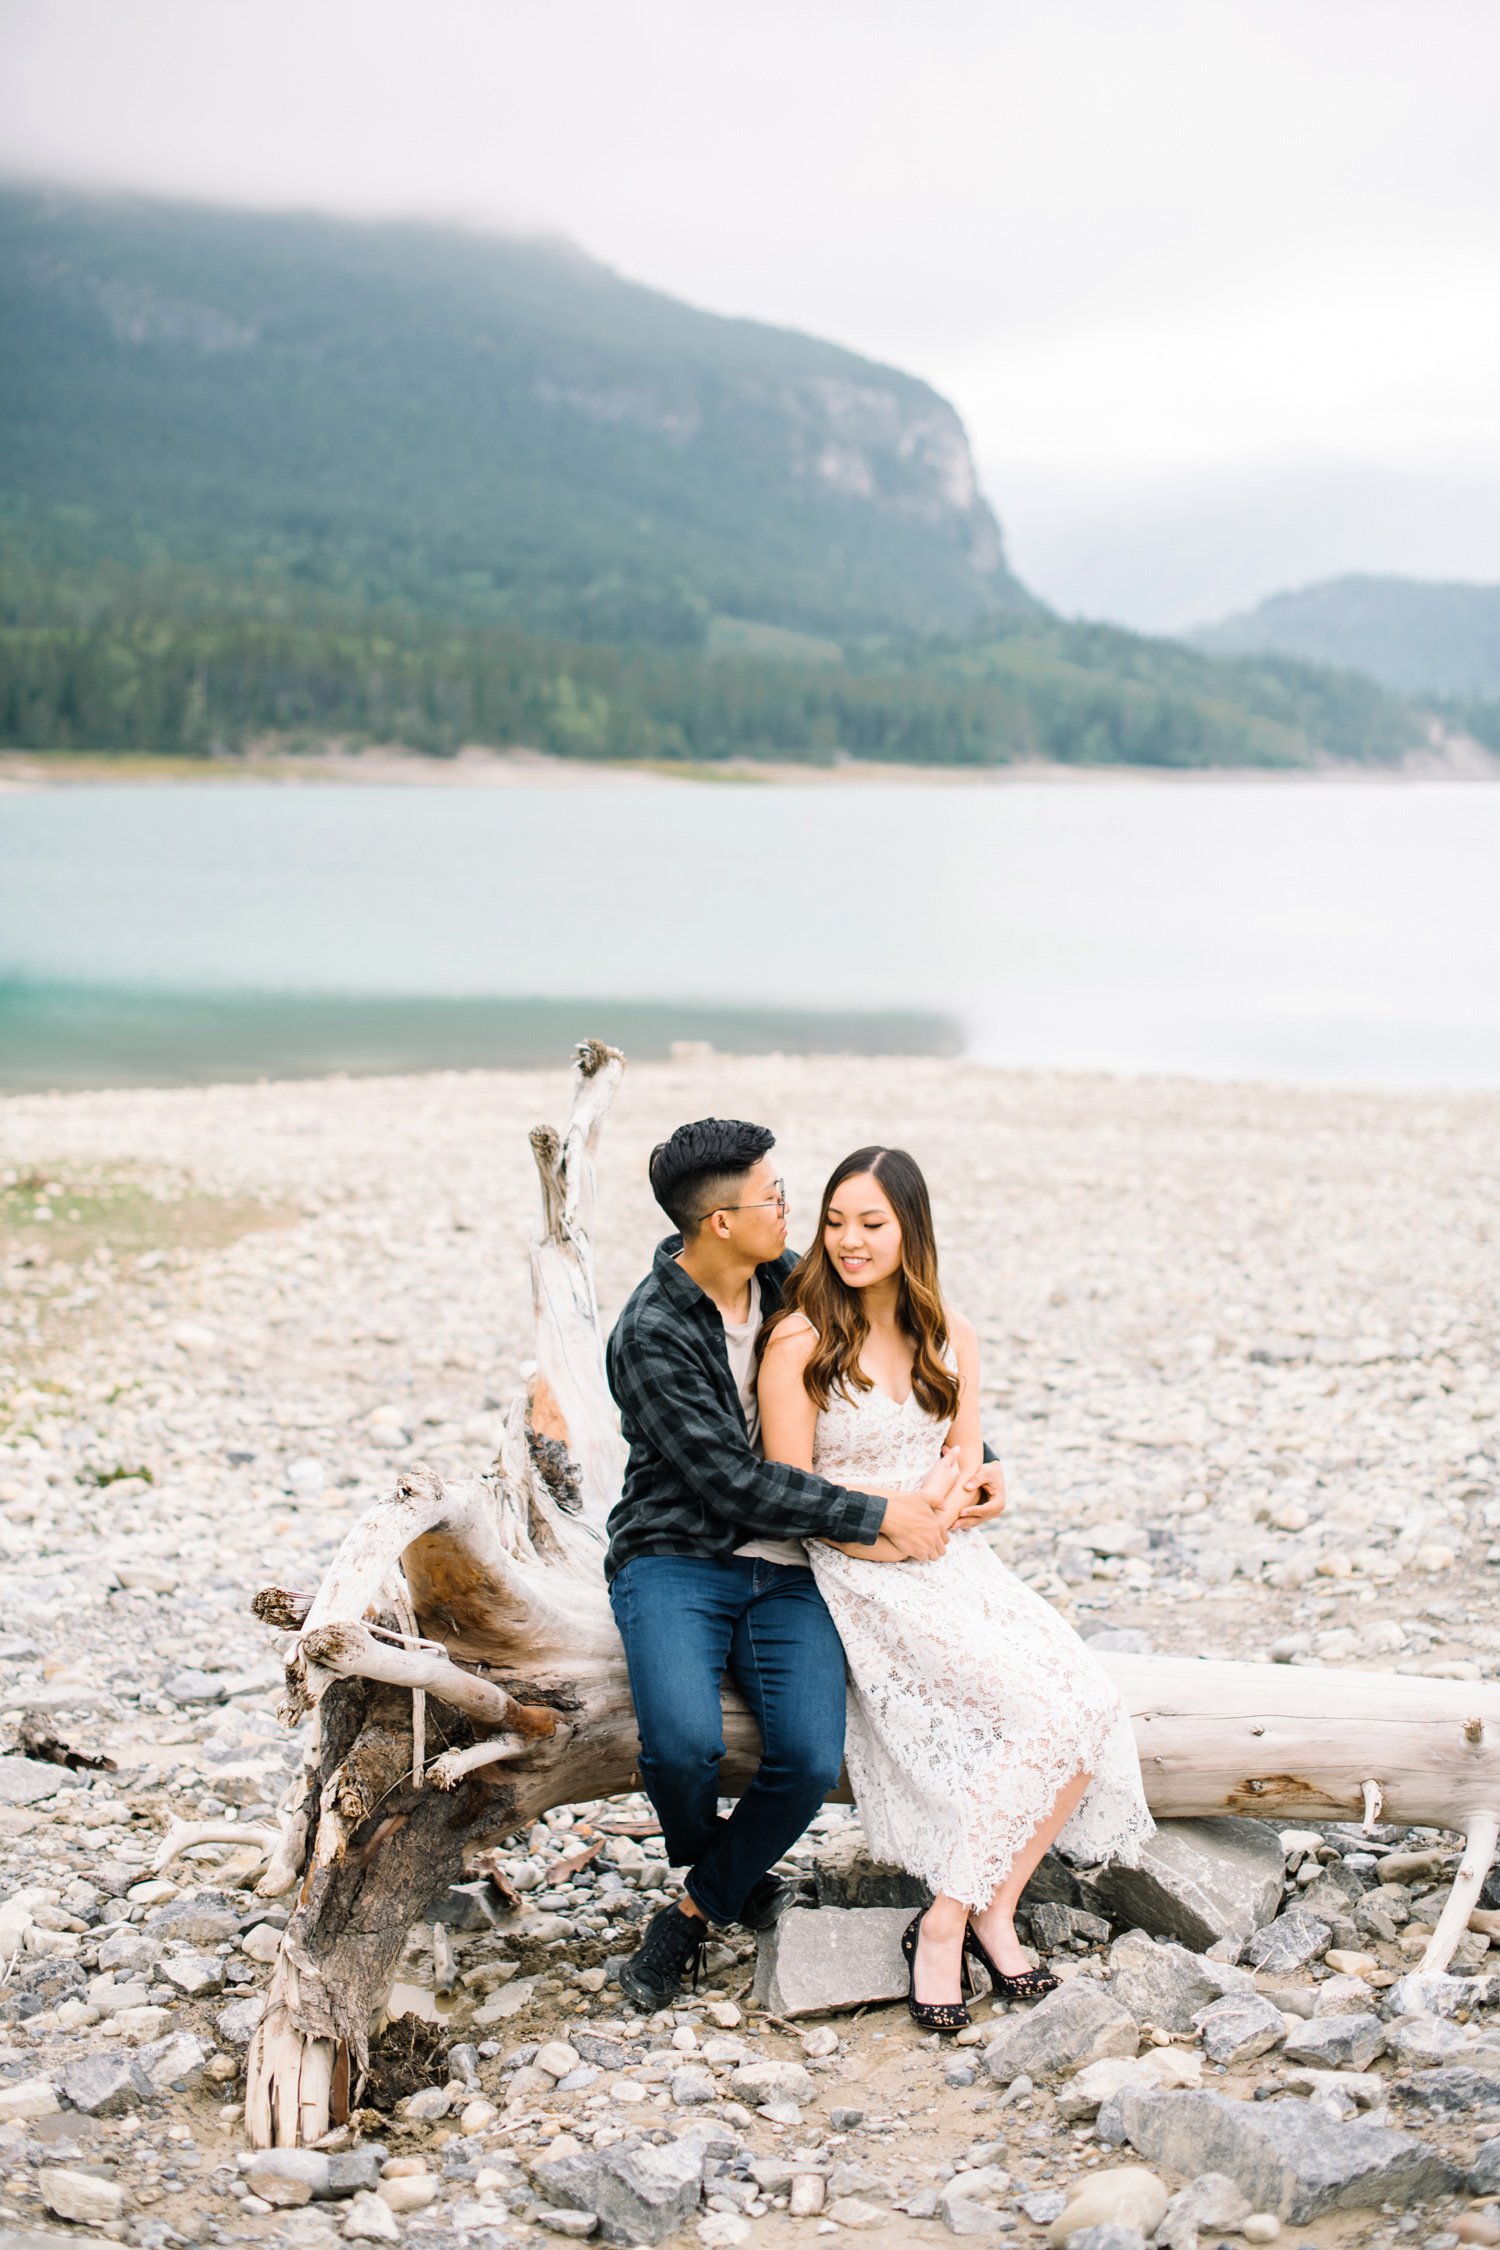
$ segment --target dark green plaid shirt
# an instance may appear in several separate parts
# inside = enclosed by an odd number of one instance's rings
[[[676,1262],[682,1238],[674,1234],[658,1246],[650,1273],[630,1297],[610,1337],[606,1354],[608,1376],[629,1451],[621,1498],[608,1519],[607,1579],[638,1554],[691,1554],[726,1559],[747,1540],[822,1535],[845,1543],[872,1544],[877,1536],[886,1503],[874,1495],[852,1492],[809,1473],[765,1459],[751,1446],[729,1362],[722,1317],[715,1303]],[[796,1260],[790,1251],[757,1269],[763,1318],[780,1306],[784,1281]]]

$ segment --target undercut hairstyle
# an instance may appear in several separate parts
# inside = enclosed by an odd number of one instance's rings
[[[736,1202],[741,1181],[774,1145],[774,1136],[768,1128],[742,1121],[711,1118],[684,1124],[652,1152],[648,1169],[653,1195],[686,1241],[713,1210]]]

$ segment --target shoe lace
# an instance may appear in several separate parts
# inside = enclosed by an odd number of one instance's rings
[[[640,1952],[641,1966],[677,1973],[686,1970],[691,1962],[691,1986],[696,1992],[707,1943],[707,1933],[674,1907],[666,1910],[648,1931]]]

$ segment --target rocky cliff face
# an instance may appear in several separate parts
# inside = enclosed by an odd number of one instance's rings
[[[369,578],[376,593],[407,592],[408,576],[489,589],[510,615],[575,630],[582,616],[725,612],[839,633],[959,627],[993,609],[1032,606],[1009,572],[957,412],[925,383],[814,338],[706,314],[631,283],[566,246],[446,232],[8,192],[0,195],[0,322],[14,343],[10,409],[0,427],[0,501],[130,523],[197,559],[269,551],[315,579]]]

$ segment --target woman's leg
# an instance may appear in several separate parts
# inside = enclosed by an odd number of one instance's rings
[[[970,1917],[978,1935],[1001,1974],[1020,1975],[1028,1965],[1014,1927],[1014,1915],[1027,1882],[1081,1799],[1093,1775],[1082,1771],[1066,1784],[1043,1821],[1016,1856],[1005,1880],[984,1908]]]
[[[923,1916],[919,1927],[914,1972],[913,1996],[919,2003],[930,2005],[961,2002],[964,1998],[963,1945],[969,1918],[967,1909],[961,1902],[945,1894],[938,1894]]]

